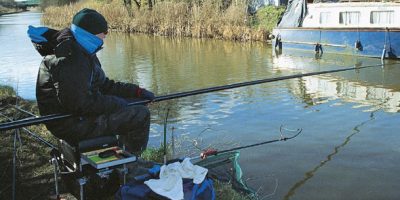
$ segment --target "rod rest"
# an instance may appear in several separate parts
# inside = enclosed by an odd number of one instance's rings
[[[60,177],[68,191],[81,200],[90,199],[101,199],[112,196],[118,190],[121,183],[126,184],[126,176],[129,171],[125,163],[136,161],[136,157],[130,154],[131,156],[127,158],[119,159],[103,163],[97,163],[89,158],[88,154],[97,153],[98,150],[103,151],[103,149],[117,146],[123,150],[124,146],[119,141],[117,136],[102,136],[81,141],[77,144],[70,144],[63,140],[58,140],[58,144],[59,148],[52,151],[52,162],[54,166],[55,187],[57,196],[59,196],[58,185],[58,177]]]

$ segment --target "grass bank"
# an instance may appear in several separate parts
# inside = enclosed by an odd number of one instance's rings
[[[55,193],[54,184],[53,167],[49,162],[51,148],[43,144],[35,139],[25,131],[21,129],[16,138],[16,130],[0,132],[0,168],[0,199],[11,199],[12,195],[13,165],[14,144],[17,148],[16,155],[16,199],[47,199]],[[27,115],[20,112],[16,112],[12,105],[17,105],[22,109],[38,115],[38,109],[35,101],[29,101],[19,98],[11,87],[5,86],[0,86],[0,123],[8,122],[8,118],[19,119],[27,117]],[[232,189],[230,184],[216,181],[215,187],[217,199],[222,200],[244,200],[249,198],[239,193]],[[37,134],[53,144],[56,144],[56,140],[47,130],[44,125],[37,125],[35,126],[27,127],[27,129]],[[148,148],[141,157],[153,161],[162,161],[162,148]],[[61,189],[62,196],[66,199],[75,199],[71,194],[67,193],[65,189],[61,183]]]
[[[133,32],[166,36],[181,37],[212,38],[242,41],[264,41],[268,40],[268,36],[275,25],[280,15],[283,11],[283,8],[269,7],[265,7],[255,15],[251,16],[247,14],[247,7],[246,0],[232,1],[231,5],[222,5],[221,1],[209,0],[196,1],[180,0],[170,0],[158,1],[151,9],[143,8],[140,9],[134,5],[127,7],[119,0],[98,1],[94,0],[88,0],[82,2],[56,7],[53,6],[45,8],[42,20],[46,24],[51,26],[60,28],[69,26],[73,16],[76,12],[83,8],[90,8],[95,9],[104,15],[109,23],[109,27],[113,30],[125,32]]]
[[[41,199],[41,197],[46,197],[53,192],[54,188],[52,172],[52,168],[48,163],[50,149],[40,143],[24,131],[19,132],[19,137],[15,137],[16,130],[0,132],[0,162],[0,180],[0,199],[11,199],[12,195],[13,165],[13,148],[15,144],[17,148],[16,156],[16,199],[24,199],[28,197],[31,199]],[[10,105],[14,105],[17,103],[19,107],[30,112],[37,114],[37,106],[35,102],[22,99],[17,97],[14,91],[11,87],[4,86],[0,86],[0,123],[6,122],[10,118],[19,119],[28,116],[14,110]],[[46,130],[43,125],[29,127],[29,130],[36,132],[46,139],[54,142],[54,138]]]

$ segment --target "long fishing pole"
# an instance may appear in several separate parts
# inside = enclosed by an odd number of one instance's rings
[[[282,130],[283,126],[280,127],[281,137],[278,139],[270,140],[252,144],[233,148],[224,150],[208,149],[203,151],[200,155],[200,156],[194,158],[199,158],[204,159],[209,156],[211,156],[224,153],[248,148],[262,145],[266,144],[273,143],[281,141],[286,141],[294,138],[298,136],[302,131],[302,129],[297,129],[296,131],[298,132],[292,136],[288,137],[284,137],[282,133]],[[192,159],[194,159],[193,157]]]
[[[324,74],[340,72],[352,70],[356,70],[380,66],[383,66],[384,64],[377,64],[375,65],[369,65],[357,67],[352,67],[340,69],[321,71],[317,72],[303,73],[292,75],[263,79],[252,81],[238,83],[201,89],[190,91],[172,94],[156,97],[152,102],[157,102],[190,96],[207,93],[223,90],[236,88],[253,85],[284,80]],[[10,122],[4,123],[0,125],[0,131],[3,131],[22,127],[27,126],[39,124],[55,120],[65,119],[74,116],[71,114],[51,114],[46,116],[31,118],[27,118]],[[143,100],[127,104],[129,106],[141,104],[145,104],[151,102],[150,100]],[[391,64],[385,64],[387,65],[394,65],[395,63]]]
[[[233,148],[224,150],[208,149],[203,151],[200,155],[201,156],[190,157],[189,159],[194,163],[196,163],[209,157],[210,156],[215,156],[219,154],[225,153],[247,148],[258,146],[271,143],[282,141],[286,141],[295,138],[302,132],[302,128],[292,131],[296,131],[296,133],[292,136],[288,137],[284,137],[282,132],[283,126],[282,124],[280,128],[281,137],[278,139],[270,140],[257,143]],[[146,174],[139,175],[134,177],[135,180],[140,181],[146,180],[152,177],[153,176],[148,173],[144,173]],[[176,158],[171,160],[170,160],[165,163],[164,161],[164,165],[169,164],[176,162],[181,162],[183,158]]]
[[[35,133],[31,131],[26,128],[22,128],[22,130],[23,130],[35,139],[40,142],[53,149],[57,149],[55,145],[54,145],[50,142],[41,137]],[[6,118],[7,120],[12,121],[12,118],[9,117],[5,115],[0,113],[0,115]],[[18,109],[21,109],[21,113],[23,111],[26,113],[30,113],[20,108]]]

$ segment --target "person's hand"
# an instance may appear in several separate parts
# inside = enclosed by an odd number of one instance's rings
[[[154,93],[151,92],[145,89],[141,89],[141,93],[140,97],[144,99],[146,99],[152,101],[156,98],[155,97]]]

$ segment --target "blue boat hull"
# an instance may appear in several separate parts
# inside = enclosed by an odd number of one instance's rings
[[[357,56],[380,57],[396,59],[400,58],[400,29],[370,28],[291,28],[277,28],[272,32],[275,37],[272,41],[274,48],[281,48],[283,52],[286,49],[297,49],[315,51],[318,44],[322,45],[320,49],[324,53],[333,53],[351,55]]]

